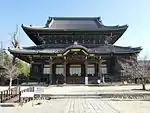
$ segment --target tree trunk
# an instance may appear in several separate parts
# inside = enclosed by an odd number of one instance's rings
[[[12,78],[10,78],[9,81],[9,91],[11,89],[12,83]]]
[[[142,78],[142,90],[146,90],[144,78]]]
[[[19,78],[17,78],[17,87],[19,84]]]
[[[145,90],[146,90],[145,85],[146,84],[142,84],[142,89]]]

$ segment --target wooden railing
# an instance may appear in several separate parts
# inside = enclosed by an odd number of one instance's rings
[[[9,90],[10,89],[6,90],[0,91],[0,102],[2,103],[16,96],[17,96],[18,92],[18,87],[13,87],[15,88],[12,88]]]
[[[19,102],[20,102],[21,98],[21,94],[24,92],[33,92],[34,91],[34,87],[30,87],[23,90],[20,89],[20,86],[16,86],[18,87],[11,88],[10,90],[6,90],[0,91],[0,103],[6,102],[8,100],[13,98],[17,96],[19,97],[17,97]]]

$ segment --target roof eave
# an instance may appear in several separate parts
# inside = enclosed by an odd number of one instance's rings
[[[36,27],[24,26],[22,23],[22,27],[24,31],[30,30],[31,31],[38,31],[36,30],[41,31],[49,31],[53,32],[53,31],[57,32],[58,30],[58,32],[63,31],[111,31],[122,30],[126,30],[128,27],[128,25],[117,26],[115,27],[111,26],[113,27],[107,26],[105,26],[101,28],[93,29],[53,29],[45,27]]]

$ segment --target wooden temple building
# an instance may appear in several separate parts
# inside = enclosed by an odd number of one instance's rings
[[[36,45],[36,46],[27,47],[23,47],[23,49],[15,48],[8,48],[9,52],[20,59],[31,64],[31,79],[34,79],[36,81],[45,82],[49,84],[63,83],[72,84],[85,84],[85,77],[88,77],[88,83],[92,84],[93,83],[97,83],[97,80],[100,79],[104,82],[114,81],[120,81],[123,69],[123,65],[118,62],[118,59],[123,59],[127,60],[131,58],[131,56],[136,56],[141,51],[140,47],[133,48],[131,47],[124,47],[113,45],[124,33],[128,27],[127,25],[119,26],[107,26],[103,24],[100,17],[49,17],[45,25],[40,27],[30,25],[28,26],[22,25],[22,28],[28,36]]]

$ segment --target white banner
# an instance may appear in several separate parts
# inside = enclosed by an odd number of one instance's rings
[[[88,77],[85,77],[85,85],[88,85]]]

